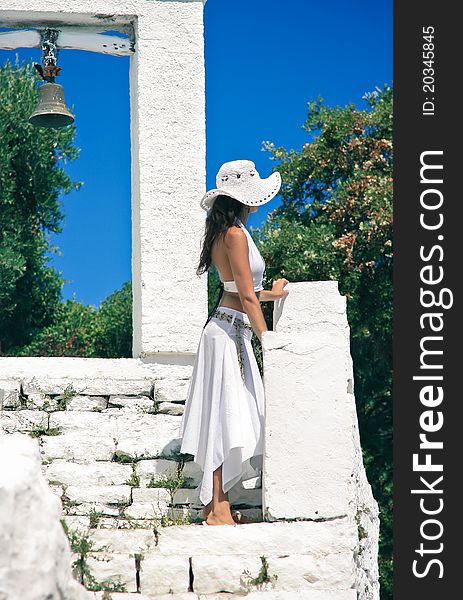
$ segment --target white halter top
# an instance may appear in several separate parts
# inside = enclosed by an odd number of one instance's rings
[[[244,231],[248,239],[249,255],[249,261],[252,274],[253,277],[254,291],[260,291],[264,289],[262,284],[263,278],[263,274],[265,270],[265,262],[256,245],[251,235],[242,222],[236,217],[236,222]],[[219,269],[217,268],[218,273],[224,287],[224,291],[233,292],[237,293],[238,291],[236,284],[234,280],[224,281],[222,280]]]

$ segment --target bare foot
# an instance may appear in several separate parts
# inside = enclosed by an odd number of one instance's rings
[[[237,525],[228,510],[228,514],[225,512],[221,514],[215,513],[211,510],[206,520],[208,525]]]
[[[213,500],[211,500],[208,504],[203,507],[203,512],[202,510],[203,518],[206,520],[212,509],[213,504]]]

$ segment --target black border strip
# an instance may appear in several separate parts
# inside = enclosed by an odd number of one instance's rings
[[[461,82],[461,23],[456,13],[457,5],[449,2],[407,2],[395,0],[394,9],[394,367],[394,599],[442,600],[461,596],[458,571],[463,569],[458,551],[462,517],[458,487],[460,482],[463,433],[463,398],[459,377],[463,372],[461,300],[457,291],[461,273],[463,235],[461,173],[463,174],[461,111],[462,101],[457,92]],[[432,66],[423,64],[424,55],[432,50]],[[424,40],[424,28],[433,29],[432,41]],[[426,168],[420,173],[422,163],[436,168]],[[425,470],[427,461],[435,470]],[[429,447],[419,448],[423,440]]]

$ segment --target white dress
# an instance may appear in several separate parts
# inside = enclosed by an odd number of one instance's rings
[[[206,324],[200,338],[178,436],[182,438],[180,452],[191,454],[203,473],[202,480],[199,486],[199,499],[205,506],[212,500],[213,486],[213,471],[222,464],[222,487],[225,494],[241,481],[259,474],[262,468],[265,400],[263,384],[251,343],[252,330],[234,327],[234,323],[213,316]],[[262,280],[265,264],[251,236],[241,221],[236,220],[247,234],[250,265],[253,276],[255,292],[262,289]],[[246,313],[220,305],[217,310],[250,324]],[[234,282],[224,282],[225,288],[233,291]],[[241,341],[242,372],[238,356],[240,348],[238,337]]]

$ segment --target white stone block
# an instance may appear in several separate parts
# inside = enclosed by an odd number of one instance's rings
[[[31,590],[35,591],[32,598],[52,598],[65,597],[71,600],[85,600],[88,596],[86,590],[73,579],[71,569],[71,553],[68,541],[60,521],[62,513],[60,500],[50,490],[41,471],[41,464],[37,441],[26,435],[19,433],[0,436],[0,546],[2,550],[2,559],[0,563],[0,598],[31,598]]]
[[[44,472],[48,481],[55,481],[65,485],[92,486],[123,485],[132,476],[132,469],[131,465],[119,464],[115,462],[95,461],[83,464],[61,460],[56,460],[44,467]]]
[[[187,477],[192,479],[192,485],[198,486],[201,481],[203,473],[199,464],[192,461],[185,461],[183,469],[183,474]]]
[[[194,591],[199,594],[211,593],[220,591],[227,592],[231,594],[245,594],[248,589],[245,583],[248,580],[243,572],[247,569],[251,572],[254,578],[258,573],[262,563],[258,555],[233,556],[216,555],[214,550],[210,553],[192,556],[192,563],[194,578]]]
[[[106,398],[99,396],[80,396],[80,395],[71,398],[67,403],[66,410],[71,411],[100,411],[106,408],[107,404]]]
[[[145,488],[132,488],[132,494],[133,502],[152,503],[158,504],[158,502],[165,503],[170,502],[170,495],[169,491],[165,488],[160,487],[155,489],[155,487],[151,488],[143,487]]]
[[[264,384],[266,399],[266,430],[263,485],[264,517],[269,520],[288,518],[331,518],[346,514],[353,523],[363,518],[362,526],[366,532],[366,539],[360,541],[356,530],[353,539],[358,557],[354,585],[359,592],[359,600],[377,599],[379,595],[377,562],[379,522],[377,504],[372,495],[363,464],[353,388],[353,366],[350,351],[350,333],[346,312],[346,299],[339,294],[336,282],[305,282],[288,284],[289,294],[285,300],[276,304],[274,314],[275,330],[263,333]]]
[[[169,402],[174,401],[185,401],[186,399],[190,380],[190,376],[178,377],[168,377],[156,380],[155,385],[156,400]]]
[[[71,485],[66,488],[66,495],[70,501],[82,504],[88,502],[113,504],[118,503],[131,503],[131,487],[127,485],[97,486],[85,486]]]
[[[161,475],[165,474],[168,475],[175,473],[177,466],[177,462],[173,460],[159,459],[145,459],[137,461],[136,466],[137,473],[140,478],[140,486],[145,487],[150,481],[153,475],[155,480]]]
[[[145,412],[149,410],[154,409],[154,400],[147,396],[125,396],[111,395],[109,399],[109,406],[112,408],[121,408],[129,411],[136,412]]]
[[[23,409],[18,410],[0,411],[0,427],[5,433],[22,432],[29,432],[36,429],[48,429],[48,414],[42,411],[38,411]]]
[[[184,405],[176,403],[168,402],[161,402],[159,405],[158,412],[161,414],[179,415],[183,415],[184,411]]]
[[[91,538],[94,543],[92,550],[93,553],[100,551],[122,554],[145,553],[152,546],[156,543],[154,534],[152,530],[140,529],[125,529],[121,530],[115,529],[95,529],[91,531]]]
[[[262,600],[262,593],[264,593],[264,599],[267,600],[357,600],[357,593],[355,589],[350,589],[348,590],[325,590],[277,591],[264,591],[266,592],[256,591],[251,592],[246,596],[246,600]],[[219,600],[219,596],[206,596],[200,595],[198,600]]]
[[[65,506],[65,511],[66,515],[80,517],[84,516],[89,517],[94,512],[101,513],[102,517],[111,518],[115,519],[120,517],[120,507],[112,507],[106,504],[102,504],[91,502],[85,502],[75,505]]]
[[[321,589],[342,590],[354,587],[355,579],[354,559],[350,551],[346,549],[339,552],[334,551],[327,554],[304,554],[276,555],[268,556],[269,573],[277,575],[276,589],[280,590]]]
[[[64,433],[56,436],[43,436],[41,442],[40,451],[44,460],[50,461],[58,459],[81,462],[90,462],[95,460],[104,461],[110,461],[115,451],[116,447],[114,440],[110,437],[106,436],[100,436],[95,434],[86,436],[82,431]]]
[[[179,451],[180,443],[178,436],[179,421],[180,417],[169,415],[150,414],[138,415],[123,414],[114,422],[114,435],[117,441],[117,450],[135,457],[167,457]]]
[[[69,527],[70,531],[78,532],[81,534],[86,534],[89,528],[90,520],[88,516],[83,516],[65,515],[65,514],[61,517],[68,527]]]
[[[86,560],[88,566],[92,575],[99,582],[121,583],[125,586],[128,593],[137,593],[136,577],[135,558],[127,554],[112,553],[104,552],[96,553],[90,552]]]
[[[175,556],[164,556],[147,552],[141,562],[140,580],[141,582],[141,592],[148,595],[159,594],[174,594],[174,598],[176,598],[175,594],[183,594],[188,592],[189,584],[189,557],[185,555]]]
[[[124,515],[129,519],[140,521],[147,521],[151,522],[154,520],[160,520],[162,516],[167,514],[170,509],[168,504],[160,502],[156,503],[151,503],[138,502],[134,503],[124,510]]]
[[[131,506],[127,508],[124,512],[128,518],[137,519],[160,519],[168,510],[170,502],[170,495],[167,489],[163,488],[133,488],[132,493],[132,497],[133,501]]]
[[[304,521],[294,522],[252,523],[239,527],[225,526],[196,526],[186,525],[161,528],[157,546],[149,550],[167,555],[186,553],[190,556],[203,554],[205,547],[214,548],[214,554],[246,556],[293,554],[303,553],[326,554],[338,552],[353,552],[356,544],[356,526],[346,518],[323,522]]]

